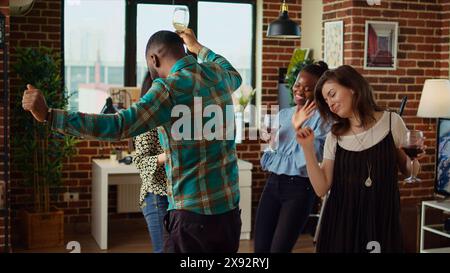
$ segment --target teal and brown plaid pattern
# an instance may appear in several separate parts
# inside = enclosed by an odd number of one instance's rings
[[[168,178],[168,189],[169,209],[183,209],[206,215],[220,214],[231,210],[237,207],[239,203],[239,196],[238,173],[236,149],[234,140],[222,140],[218,139],[208,140],[192,133],[190,139],[179,140],[172,131],[172,125],[180,116],[171,117],[172,109],[177,106],[182,105],[191,111],[191,124],[196,113],[201,115],[207,106],[216,105],[222,109],[222,113],[226,113],[226,107],[233,105],[231,95],[241,84],[241,78],[239,74],[226,59],[203,46],[197,57],[204,62],[200,64],[191,56],[187,56],[176,62],[167,78],[163,79],[155,79],[149,92],[129,108],[116,114],[89,114],[59,110],[52,110],[52,128],[60,132],[76,136],[110,141],[124,139],[136,136],[159,126],[161,144],[168,156],[166,171]],[[221,132],[226,132],[225,114],[222,128],[215,128]],[[202,117],[203,125],[208,121],[208,117]]]

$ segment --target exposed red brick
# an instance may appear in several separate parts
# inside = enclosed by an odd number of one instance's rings
[[[409,128],[429,129],[428,121],[416,116],[422,84],[427,77],[448,77],[448,38],[450,27],[450,13],[445,15],[443,11],[450,11],[450,1],[433,2],[421,0],[383,1],[381,6],[369,7],[365,1],[323,0],[324,6],[323,20],[345,20],[345,35],[344,62],[354,66],[374,85],[378,102],[397,110],[402,96],[407,94],[410,99],[403,115],[404,120]],[[37,46],[48,45],[58,49],[61,41],[61,2],[57,0],[37,1],[33,11],[26,17],[11,17],[11,46]],[[265,0],[263,4],[263,23],[264,21],[262,68],[263,87],[261,91],[263,105],[277,104],[278,80],[278,72],[280,68],[286,68],[294,48],[301,46],[299,40],[270,39],[265,37],[268,23],[278,17],[280,0]],[[366,19],[382,21],[399,21],[399,38],[398,69],[394,71],[376,71],[363,69],[364,24]],[[90,176],[91,159],[110,153],[108,147],[101,151],[99,142],[91,141],[81,141],[77,148],[77,155],[66,164],[65,169],[76,165],[76,169],[65,172],[64,186],[88,192],[91,185]],[[259,144],[251,141],[245,141],[237,147],[239,157],[254,164],[253,174],[252,204],[254,212],[268,174],[261,170],[259,161],[260,155]],[[431,196],[433,182],[434,156],[430,155],[422,160],[429,163],[422,171],[421,176],[425,181],[420,185],[410,188],[401,187],[402,204],[414,204]],[[60,204],[67,209],[66,223],[88,222],[90,218],[90,193],[80,194],[81,203]],[[301,0],[289,1],[290,16],[300,22],[301,12]],[[19,191],[15,198],[16,205],[26,203],[29,193],[25,191]],[[11,90],[16,90],[19,84],[15,75],[11,75]],[[426,133],[430,135],[429,141],[434,141],[435,125],[431,131]],[[22,178],[17,173],[14,185],[19,185]],[[10,60],[14,61],[15,56],[11,53]]]
[[[434,145],[435,129],[424,123],[424,119],[415,117],[417,112],[419,96],[425,79],[442,77],[447,78],[449,73],[448,68],[448,35],[450,27],[450,14],[446,15],[440,11],[450,11],[450,1],[421,1],[405,0],[403,1],[381,1],[388,3],[374,10],[361,1],[348,1],[345,7],[353,10],[347,14],[352,14],[351,20],[342,17],[331,1],[324,1],[324,12],[323,19],[345,20],[346,30],[351,29],[351,35],[345,35],[344,62],[355,66],[373,85],[376,92],[384,91],[375,95],[378,102],[391,108],[398,109],[401,98],[405,95],[404,92],[414,92],[407,105],[403,118],[409,128],[419,128],[425,130],[430,137],[429,141]],[[353,44],[364,43],[364,26],[365,20],[386,21],[395,21],[399,23],[399,36],[398,69],[393,71],[379,71],[363,70],[359,48]],[[432,153],[422,160],[429,163],[428,167],[423,167],[421,175],[428,186],[424,184],[417,186],[418,190],[401,190],[402,203],[413,203],[431,197],[433,181],[434,157]],[[412,196],[415,198],[405,198]]]

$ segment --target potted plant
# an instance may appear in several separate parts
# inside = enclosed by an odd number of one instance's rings
[[[62,184],[62,172],[64,160],[72,156],[75,152],[75,146],[77,142],[74,137],[64,136],[51,130],[47,124],[37,122],[30,113],[23,110],[21,104],[23,91],[28,82],[41,90],[47,102],[49,107],[63,109],[68,105],[68,98],[63,89],[60,66],[61,60],[58,54],[53,53],[51,49],[42,47],[42,48],[17,48],[17,60],[12,69],[19,77],[22,88],[18,93],[12,117],[12,130],[15,135],[11,141],[13,158],[13,162],[18,170],[24,177],[24,185],[32,187],[33,196],[32,207],[20,211],[19,216],[23,238],[28,248],[34,248],[55,246],[64,244],[63,228],[64,224],[64,218],[63,211],[50,206],[51,198],[50,188]]]

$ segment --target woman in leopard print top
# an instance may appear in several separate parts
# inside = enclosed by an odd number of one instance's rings
[[[145,206],[144,203],[146,196],[150,193],[155,195],[166,196],[167,194],[167,181],[164,166],[165,155],[163,150],[160,145],[157,129],[153,129],[135,138],[135,146],[136,154],[133,161],[139,171],[142,182],[140,193],[140,207]]]
[[[157,129],[154,129],[140,135],[135,138],[135,147],[136,153],[133,162],[139,171],[142,182],[140,193],[140,204],[142,211],[147,223],[152,243],[154,253],[159,253],[163,252],[163,245],[165,234],[163,222],[165,216],[167,212],[168,203],[167,198],[167,181],[164,169],[164,163],[166,159],[164,152],[159,142]],[[148,71],[142,86],[142,90],[141,97],[145,95],[152,84],[152,80]]]

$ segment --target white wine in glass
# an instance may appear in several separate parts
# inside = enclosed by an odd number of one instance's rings
[[[172,23],[175,30],[180,32],[185,30],[188,27],[189,23],[189,11],[187,7],[176,7],[174,10],[173,15],[173,19]]]

